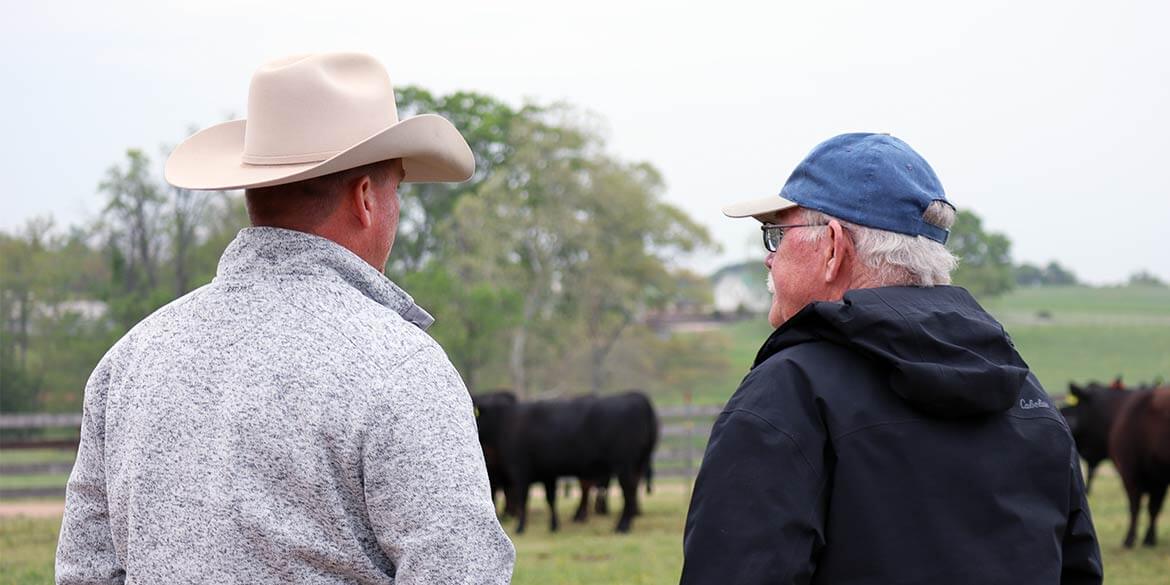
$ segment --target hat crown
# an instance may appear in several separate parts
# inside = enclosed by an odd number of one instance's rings
[[[397,123],[398,117],[392,84],[383,66],[370,56],[355,52],[292,56],[269,62],[258,69],[251,80],[242,161],[251,164],[273,165],[306,163],[323,161]]]
[[[925,211],[935,200],[949,204],[942,186],[931,165],[905,142],[887,134],[851,133],[836,136],[816,146],[795,169],[782,189],[780,196],[803,207],[815,210],[863,226],[915,236],[921,235],[942,243],[947,242],[948,230],[927,223],[923,217]]]

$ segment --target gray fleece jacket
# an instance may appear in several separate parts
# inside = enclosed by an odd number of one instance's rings
[[[273,228],[244,229],[223,254],[215,281],[165,306],[132,329],[102,359],[86,385],[81,443],[68,488],[56,560],[57,583],[314,583],[508,583],[515,552],[495,516],[468,391],[440,347],[423,331],[433,320],[386,277],[343,247],[310,234]]]

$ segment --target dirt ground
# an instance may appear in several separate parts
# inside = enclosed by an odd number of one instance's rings
[[[21,501],[19,502],[10,502],[0,503],[0,517],[16,517],[21,516],[33,518],[52,518],[62,516],[64,507],[64,501]]]

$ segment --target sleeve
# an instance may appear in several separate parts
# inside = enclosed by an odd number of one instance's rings
[[[714,427],[696,483],[686,523],[684,542],[684,564],[681,583],[685,585],[734,583],[746,585],[767,583],[786,584],[809,582],[816,568],[816,557],[824,544],[825,474],[808,461],[793,438],[750,410],[732,410],[723,414]]]
[[[60,585],[101,584],[124,583],[125,571],[118,557],[111,530],[105,478],[105,411],[110,379],[111,360],[108,353],[91,375],[84,392],[83,416],[78,453],[67,485],[65,507],[55,559],[56,583]]]
[[[401,364],[391,375],[379,406],[371,409],[363,458],[364,486],[368,513],[380,546],[395,565],[395,582],[402,585],[429,583],[509,583],[516,552],[500,525],[493,505],[470,397],[457,372],[437,345],[428,345]]]
[[[1103,569],[1098,542],[1089,509],[1080,468],[1079,460],[1074,447],[1070,472],[1070,510],[1062,545],[1062,561],[1061,584],[1066,585],[1099,584],[1103,582]]]

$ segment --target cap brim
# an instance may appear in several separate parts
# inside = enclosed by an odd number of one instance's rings
[[[167,161],[164,173],[167,182],[176,187],[195,190],[227,190],[270,186],[310,179],[388,159],[402,159],[406,182],[460,182],[468,180],[474,172],[475,164],[474,156],[464,138],[450,122],[440,116],[427,114],[405,119],[324,161],[308,163],[277,165],[255,165],[242,162],[246,120],[237,120],[215,125],[191,136],[177,147]]]
[[[762,222],[769,216],[780,211],[797,206],[799,204],[777,196],[766,197],[742,201],[723,207],[722,211],[726,216],[734,218],[753,217]]]

